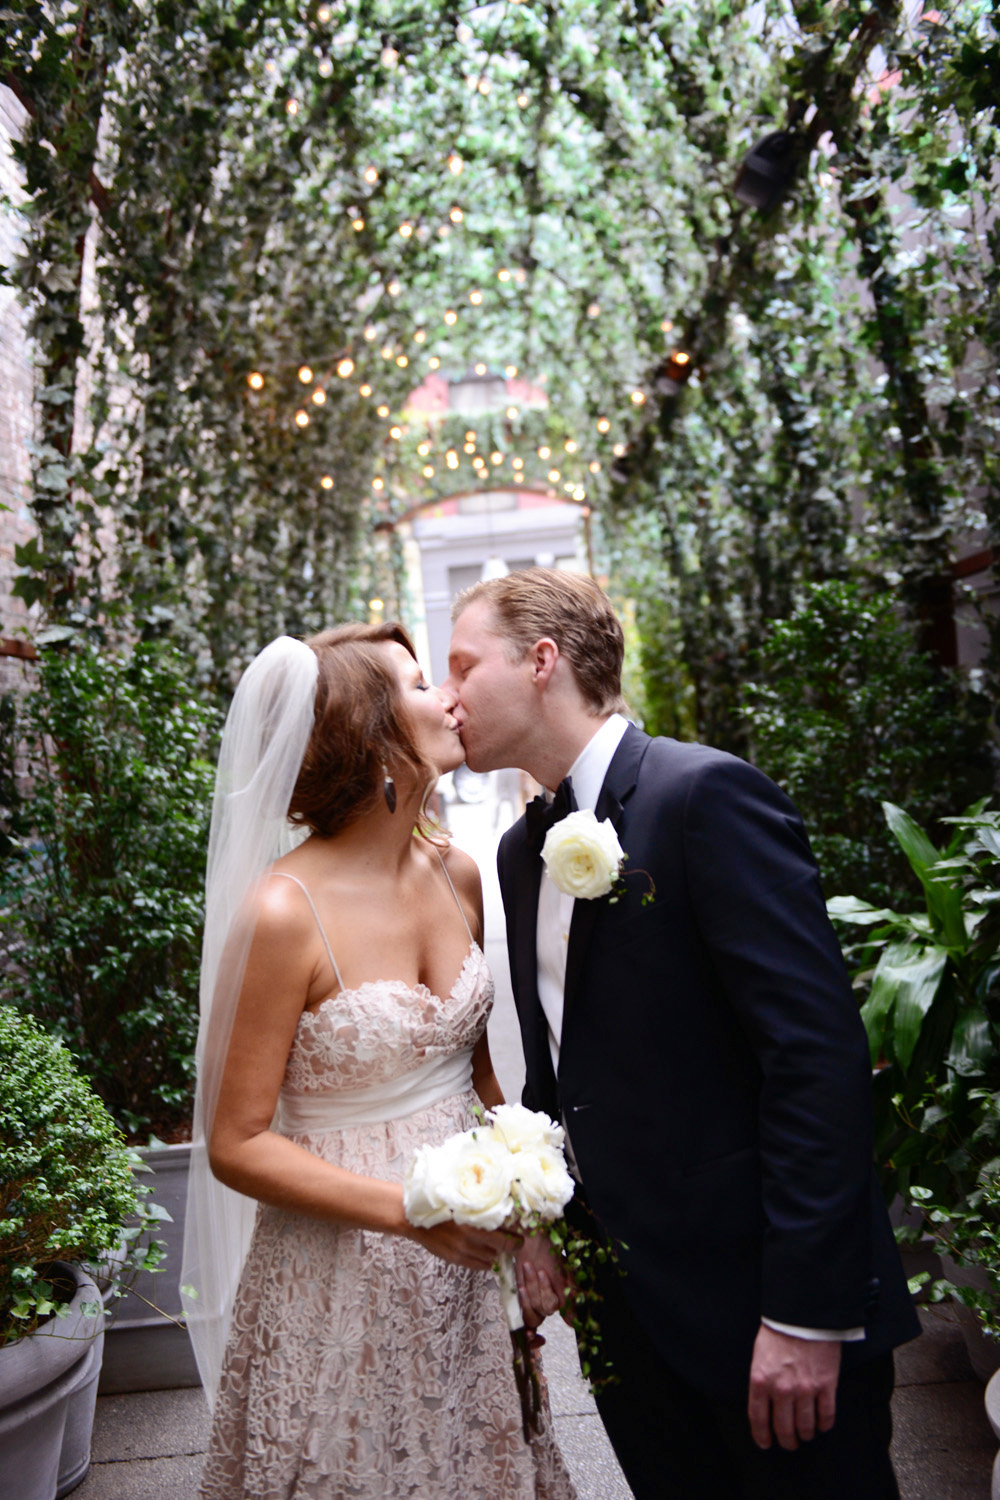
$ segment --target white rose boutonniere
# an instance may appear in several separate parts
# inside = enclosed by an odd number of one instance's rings
[[[618,881],[625,856],[610,820],[598,821],[593,811],[583,810],[570,813],[547,831],[541,854],[548,876],[562,893],[580,899],[594,899],[610,894]]]

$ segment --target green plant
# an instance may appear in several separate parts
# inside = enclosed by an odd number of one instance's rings
[[[902,856],[908,851],[881,830],[880,804],[887,800],[908,807],[917,823],[935,825],[954,807],[966,806],[993,788],[994,758],[989,746],[986,699],[969,691],[957,674],[944,672],[915,647],[912,634],[889,597],[866,598],[854,583],[831,581],[811,587],[792,617],[776,623],[758,654],[759,679],[746,690],[744,711],[750,726],[753,760],[787,791],[802,812],[827,891],[852,891],[876,905],[897,904],[919,890],[919,870]]]
[[[180,656],[158,645],[139,645],[130,653],[103,656],[89,644],[42,653],[37,690],[26,699],[22,732],[31,790],[26,810],[34,841],[0,872],[0,933],[5,959],[0,998],[32,1014],[69,1044],[117,1121],[136,1137],[154,1130],[166,1137],[189,1117],[193,1079],[204,870],[213,773],[206,756],[216,716],[191,698],[189,668]]]
[[[899,1191],[911,1199],[917,1188],[929,1190],[938,1206],[953,1207],[967,1199],[980,1169],[981,1101],[1000,1086],[1000,813],[978,804],[961,817],[949,819],[955,834],[940,852],[920,827],[899,806],[884,804],[885,817],[924,891],[925,911],[904,914],[850,897],[832,898],[827,905],[833,920],[871,930],[846,953],[857,965],[857,984],[867,993],[861,1010],[875,1067],[876,1151],[887,1195]]]
[[[146,1248],[145,1239],[158,1214],[143,1203],[143,1189],[136,1186],[131,1169],[133,1155],[112,1119],[64,1046],[30,1018],[6,1006],[0,1008],[0,1347],[30,1333],[44,1317],[64,1313],[68,1304],[50,1263],[60,1259],[104,1264],[124,1240],[129,1251],[110,1276],[114,1290],[121,1288],[130,1273],[141,1266],[152,1270],[159,1258],[158,1246]]]

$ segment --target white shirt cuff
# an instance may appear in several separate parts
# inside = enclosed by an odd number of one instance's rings
[[[772,1330],[809,1341],[859,1342],[865,1340],[865,1328],[861,1327],[844,1330],[832,1330],[811,1328],[785,1324],[762,1316],[761,1322]]]

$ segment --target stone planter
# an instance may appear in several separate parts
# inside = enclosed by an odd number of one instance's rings
[[[66,1277],[77,1285],[67,1316],[48,1320],[34,1334],[0,1350],[0,1475],[16,1487],[4,1492],[23,1500],[56,1500],[78,1486],[89,1469],[91,1436],[104,1339],[103,1314],[93,1317],[82,1312],[83,1304],[101,1303],[96,1286],[79,1266],[57,1263]]]
[[[151,1187],[150,1200],[163,1208],[171,1217],[159,1226],[159,1237],[166,1243],[166,1254],[159,1270],[140,1274],[131,1290],[110,1306],[103,1367],[99,1390],[103,1394],[197,1386],[200,1380],[186,1328],[177,1325],[183,1314],[179,1288],[191,1146],[187,1144],[140,1148],[139,1153],[152,1171],[141,1179]]]
[[[985,1390],[985,1405],[986,1413],[996,1439],[1000,1444],[1000,1370],[990,1378]],[[1000,1500],[1000,1451],[997,1452],[992,1472],[991,1500]]]
[[[1000,1368],[1000,1339],[985,1333],[976,1312],[955,1297],[954,1305],[962,1330],[970,1362],[977,1377],[986,1384]],[[955,1285],[980,1290],[988,1290],[989,1283],[986,1271],[978,1266],[967,1267],[959,1264],[946,1254],[941,1254],[942,1275]]]

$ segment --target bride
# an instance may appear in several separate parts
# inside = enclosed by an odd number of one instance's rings
[[[502,1102],[485,1039],[493,986],[481,951],[482,905],[474,861],[432,834],[421,811],[428,788],[464,759],[449,696],[426,683],[404,630],[388,625],[341,625],[302,643],[282,636],[261,652],[241,679],[223,732],[209,851],[197,1102],[183,1285],[189,1326],[214,1418],[201,1492],[205,1500],[333,1500],[337,1497],[490,1500],[572,1500],[574,1493],[544,1411],[541,1434],[526,1446],[496,1278],[487,1274],[511,1237],[447,1223],[420,1231],[404,1218],[401,1181],[415,1149],[474,1124],[473,1107]]]

